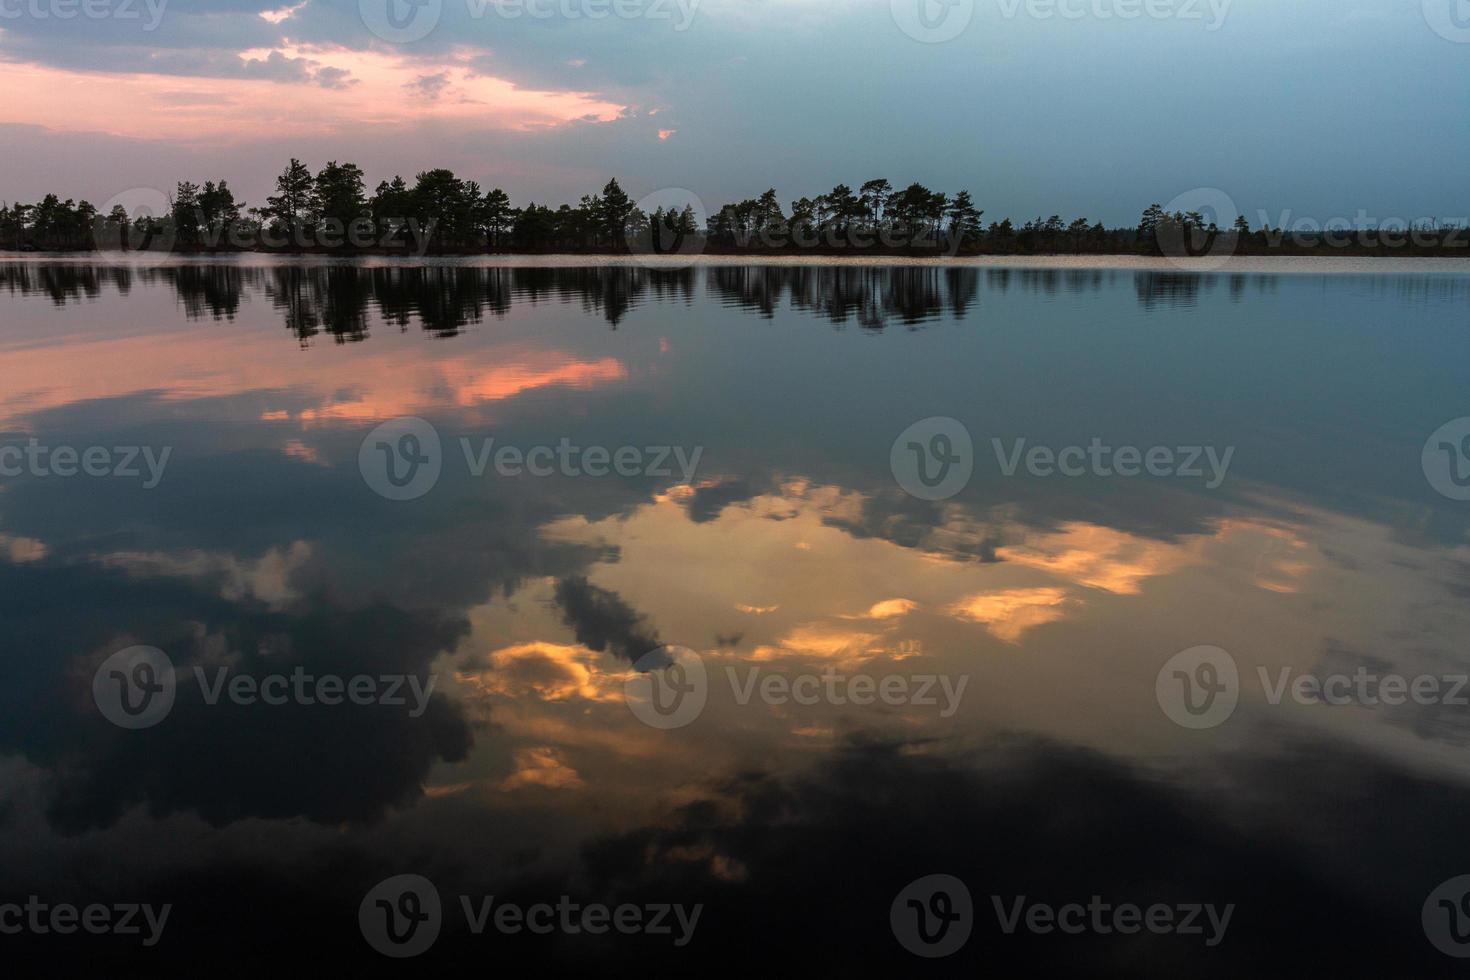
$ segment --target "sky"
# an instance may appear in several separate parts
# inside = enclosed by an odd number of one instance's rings
[[[988,220],[1061,214],[1130,225],[1146,205],[1226,196],[1254,225],[1470,216],[1466,161],[1470,146],[1470,0],[299,0],[0,0],[0,200],[33,201],[48,192],[101,204],[141,187],[169,191],[178,180],[225,179],[248,204],[261,204],[290,156],[318,169],[330,160],[358,162],[370,183],[439,166],[509,192],[514,204],[574,202],[615,176],[635,198],[669,187],[691,190],[710,210],[774,187],[783,203],[878,177],[971,193]]]

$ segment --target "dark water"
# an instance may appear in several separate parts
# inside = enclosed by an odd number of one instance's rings
[[[0,929],[30,914],[3,905],[170,907],[163,929],[60,934],[51,918],[0,934],[0,955],[24,973],[371,974],[844,972],[1238,976],[1247,970],[1429,976],[1461,967],[1470,916],[1457,876],[1470,874],[1470,654],[1470,421],[1470,385],[1470,276],[1198,274],[1169,270],[698,265],[693,268],[124,264],[0,260],[0,447],[0,723]],[[547,905],[547,931],[466,923],[491,895],[494,907]],[[558,906],[631,908],[621,929]]]

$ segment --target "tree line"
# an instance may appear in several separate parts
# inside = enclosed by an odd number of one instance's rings
[[[946,194],[916,182],[898,188],[882,177],[782,204],[774,188],[701,217],[692,200],[644,211],[614,180],[574,204],[513,206],[508,194],[438,168],[418,173],[411,185],[398,175],[368,191],[363,171],[353,163],[330,162],[315,173],[294,157],[275,179],[275,192],[258,208],[237,199],[226,181],[179,182],[172,193],[145,207],[116,204],[104,214],[87,201],[62,200],[50,193],[39,204],[0,204],[0,248],[47,250],[121,249],[199,251],[351,251],[373,253],[586,252],[900,254],[1127,254],[1164,255],[1310,253],[1331,244],[1324,235],[1287,234],[1264,225],[1255,231],[1243,216],[1223,230],[1196,211],[1169,213],[1157,203],[1144,210],[1136,227],[1112,228],[1086,218],[1037,217],[1018,224],[1007,218],[986,224],[969,191]],[[1431,252],[1470,245],[1460,228],[1428,228],[1413,244]],[[1387,249],[1383,239],[1359,236],[1357,252]]]

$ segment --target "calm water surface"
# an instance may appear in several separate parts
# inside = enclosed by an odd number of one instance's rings
[[[1430,974],[1458,966],[1431,942],[1460,913],[1425,901],[1442,882],[1469,872],[1470,672],[1470,504],[1453,498],[1463,458],[1425,468],[1426,439],[1470,410],[1470,275],[1378,271],[1201,274],[1165,269],[700,265],[695,267],[126,263],[0,259],[0,446],[108,450],[112,465],[137,446],[136,475],[65,475],[65,457],[13,466],[0,479],[0,901],[171,903],[167,933],[150,949],[116,936],[0,936],[0,951],[35,970],[367,973],[541,971],[772,973],[882,966],[892,972],[1239,976],[1245,969]],[[471,933],[458,897],[520,903],[703,904],[689,943],[674,935]],[[1225,935],[1005,932],[994,904],[1233,904]],[[413,961],[382,958],[363,937],[358,907],[379,881],[408,873],[431,880],[445,906],[438,941]],[[973,895],[972,938],[948,960],[916,959],[896,939],[889,906],[912,880],[955,875]],[[148,728],[122,728],[105,713],[108,657],[139,644],[165,652],[176,671],[173,707]],[[254,703],[209,690],[218,678],[404,676],[406,704]],[[1126,476],[1089,462],[1066,475],[1024,454],[1097,445],[1167,450],[1180,474]],[[704,707],[660,714],[699,674]],[[1393,697],[1391,677],[1439,685],[1434,697]]]

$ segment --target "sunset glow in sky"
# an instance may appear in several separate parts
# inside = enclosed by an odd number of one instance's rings
[[[1466,213],[1460,162],[1470,148],[1464,68],[1470,47],[1436,32],[1419,3],[1387,4],[1379,0],[1217,0],[1213,4],[1160,0],[1160,17],[1103,16],[1114,0],[1064,4],[1082,16],[1039,16],[1036,3],[966,0],[947,6],[965,19],[952,38],[915,38],[909,0],[618,0],[425,0],[302,0],[92,1],[135,17],[59,16],[56,0],[2,0],[0,9],[0,144],[5,147],[0,200],[35,200],[47,192],[99,202],[134,187],[170,190],[180,180],[226,179],[249,203],[260,203],[290,156],[317,170],[330,159],[357,162],[370,183],[438,167],[511,193],[513,203],[574,201],[616,176],[635,197],[668,187],[690,188],[710,209],[774,186],[783,202],[876,177],[972,193],[989,218],[1061,212],[1130,224],[1142,208],[1199,187],[1222,187],[1257,224],[1288,209],[1318,218],[1456,217]],[[1417,147],[1413,170],[1401,166],[1404,146]]]

